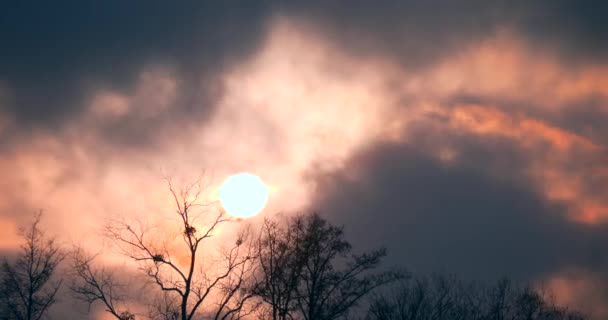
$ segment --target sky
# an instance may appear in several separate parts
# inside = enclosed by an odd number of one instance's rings
[[[387,246],[390,262],[420,273],[445,272],[476,281],[491,281],[503,276],[539,283],[553,290],[557,300],[590,311],[599,319],[608,316],[608,146],[608,3],[601,1],[540,0],[536,1],[181,1],[98,1],[1,4],[0,22],[0,251],[9,252],[17,246],[16,230],[39,208],[45,211],[45,225],[66,243],[95,242],[95,230],[110,217],[136,215],[156,220],[171,209],[164,177],[184,180],[203,175],[211,200],[227,175],[245,171],[259,175],[270,188],[269,200],[261,216],[317,211],[337,224],[344,224],[350,241],[361,250]]]

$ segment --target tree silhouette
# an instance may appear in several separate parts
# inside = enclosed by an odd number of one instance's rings
[[[372,300],[367,316],[367,320],[585,320],[585,316],[579,312],[558,306],[545,294],[528,286],[522,287],[513,286],[507,279],[502,279],[495,285],[488,288],[478,285],[466,284],[451,277],[436,275],[429,278],[425,277],[410,278],[399,282],[399,286],[391,292],[376,296]]]
[[[17,258],[12,264],[5,259],[2,263],[1,269],[2,273],[2,279],[0,291],[0,298],[5,319],[28,320],[35,320],[42,319],[47,313],[49,309],[56,301],[56,296],[61,284],[61,280],[54,281],[53,277],[58,266],[65,257],[54,238],[46,236],[39,226],[43,214],[39,212],[35,216],[31,226],[20,231],[24,242]]]
[[[299,228],[294,228],[294,224],[299,222],[283,227],[275,221],[269,219],[265,219],[257,245],[258,253],[257,251],[258,262],[260,266],[261,279],[256,293],[270,308],[270,315],[272,320],[278,320],[293,319],[292,313],[296,312],[297,287],[300,282],[300,277],[303,267],[303,257],[299,252],[299,248],[302,236],[299,232]]]
[[[155,320],[180,320],[180,311],[179,306],[177,302],[177,297],[171,295],[166,292],[164,292],[155,298],[153,302],[152,306],[154,307],[150,308],[148,318]]]
[[[401,272],[373,272],[386,254],[386,250],[382,249],[359,255],[351,254],[352,247],[344,238],[343,229],[332,225],[317,214],[313,214],[299,216],[289,221],[283,228],[271,221],[266,221],[258,244],[260,268],[263,272],[261,284],[257,294],[269,305],[272,319],[295,319],[298,315],[305,320],[328,320],[340,318],[348,314],[349,310],[374,289],[402,277]]]
[[[248,313],[243,310],[252,295],[247,293],[252,283],[251,275],[255,266],[254,252],[246,239],[247,233],[240,234],[231,246],[216,248],[221,257],[217,260],[203,256],[204,243],[213,236],[219,225],[234,220],[222,210],[214,210],[213,203],[205,203],[200,200],[203,188],[198,180],[177,190],[168,178],[169,190],[173,199],[180,226],[181,247],[176,248],[163,241],[156,229],[147,227],[142,223],[135,223],[116,221],[106,226],[104,231],[106,236],[114,242],[122,253],[137,264],[152,286],[157,288],[157,303],[150,313],[149,318],[192,320],[195,316],[205,313],[212,319],[239,319]],[[119,320],[122,314],[110,306],[118,297],[104,294],[104,289],[116,286],[114,282],[104,287],[104,274],[89,271],[90,259],[79,264],[85,268],[81,272],[77,268],[75,273],[81,284],[88,285],[87,290],[74,290],[85,301],[102,301],[106,306],[109,313]]]
[[[93,263],[97,255],[88,255],[82,248],[76,248],[71,255],[71,275],[72,280],[69,287],[77,299],[86,302],[90,308],[92,304],[98,301],[104,305],[106,311],[119,320],[135,320],[135,315],[129,311],[124,301],[127,299],[124,286],[116,279],[113,271],[105,268],[96,268]]]

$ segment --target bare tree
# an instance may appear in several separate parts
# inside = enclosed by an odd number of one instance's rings
[[[161,294],[156,296],[152,304],[153,308],[150,308],[148,318],[154,320],[180,320],[180,308],[177,297],[166,292],[162,292]]]
[[[224,264],[223,269],[230,271],[220,276],[224,278],[217,285],[216,311],[213,315],[212,319],[217,320],[237,320],[247,316],[256,310],[259,304],[252,301],[255,296],[255,290],[258,284],[254,275],[257,268],[254,243],[250,239],[250,230],[246,230],[237,237],[236,244],[237,245],[228,250],[224,249],[220,249],[221,257],[220,261]],[[249,304],[247,308],[244,307]]]
[[[2,275],[2,286],[0,290],[0,299],[6,310],[8,319],[27,320],[37,320],[45,317],[49,309],[56,301],[56,296],[61,286],[61,280],[54,281],[53,277],[58,266],[65,257],[54,238],[46,236],[40,225],[42,213],[40,212],[35,215],[33,223],[28,228],[21,230],[21,235],[24,241],[20,253],[14,263],[4,260],[1,267]]]
[[[303,268],[302,259],[302,255],[298,254],[298,247],[300,244],[301,234],[297,231],[301,230],[291,225],[283,228],[275,221],[269,219],[265,219],[257,244],[259,262],[261,274],[260,284],[257,288],[256,294],[262,298],[265,303],[269,305],[271,320],[280,320],[293,319],[292,314],[296,309],[297,287],[299,283],[301,272]]]
[[[95,268],[93,262],[97,255],[87,255],[82,248],[77,248],[72,252],[71,259],[71,275],[72,280],[69,286],[71,290],[76,298],[87,303],[89,308],[96,302],[101,302],[104,306],[106,311],[119,320],[135,320],[135,315],[129,311],[125,304],[126,295],[124,286],[116,279],[113,271],[105,268]]]
[[[259,245],[259,259],[264,278],[258,293],[264,301],[270,305],[273,319],[295,319],[297,315],[307,320],[326,320],[337,319],[348,314],[349,310],[357,304],[359,300],[378,287],[400,278],[402,274],[396,271],[373,273],[387,252],[383,249],[359,255],[351,254],[351,245],[344,238],[343,229],[330,224],[317,214],[309,214],[290,220],[284,229],[271,222],[265,223]]]
[[[381,260],[386,254],[386,249],[382,249],[358,255],[351,254],[352,246],[344,239],[343,228],[331,225],[317,214],[312,214],[302,217],[295,225],[303,235],[300,248],[300,253],[303,257],[303,268],[301,276],[301,282],[298,288],[298,306],[305,320],[326,320],[337,319],[347,314],[351,307],[355,306],[359,300],[376,288],[403,277],[401,272],[395,271],[376,273],[370,272],[378,267]]]
[[[201,201],[202,186],[198,180],[177,190],[168,178],[169,190],[173,199],[180,228],[179,247],[175,242],[163,241],[161,232],[142,223],[132,223],[121,221],[109,223],[104,229],[105,235],[114,242],[124,255],[138,264],[144,276],[150,280],[150,284],[158,289],[155,295],[163,304],[156,304],[150,314],[150,318],[192,320],[196,315],[211,314],[213,319],[240,319],[244,314],[243,310],[252,295],[247,293],[251,286],[249,278],[254,266],[254,256],[246,242],[245,235],[240,235],[232,245],[222,247],[216,252],[220,254],[219,261],[203,254],[213,251],[203,250],[205,241],[213,237],[220,224],[234,220],[222,210],[215,210],[214,203],[205,203]],[[122,320],[122,315],[112,305],[112,300],[119,297],[100,294],[103,290],[93,285],[96,294],[90,295],[86,290],[76,291],[85,301],[94,299],[104,302],[109,313]],[[85,267],[85,272],[76,273],[84,283],[103,283],[104,274],[87,272]],[[107,279],[108,288],[115,287],[114,283]]]
[[[516,287],[506,279],[500,280],[495,286],[489,287],[470,284],[466,285],[452,277],[436,275],[429,278],[425,277],[419,277],[401,281],[398,287],[388,293],[376,296],[372,301],[367,316],[367,320],[583,320],[587,318],[582,314],[557,305],[546,295],[542,292],[528,287]]]

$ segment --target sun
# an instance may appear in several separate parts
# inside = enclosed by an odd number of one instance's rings
[[[219,191],[219,197],[222,205],[230,215],[240,218],[246,218],[254,216],[260,212],[264,207],[268,198],[268,189],[258,176],[248,173],[240,173],[228,177],[223,183]]]

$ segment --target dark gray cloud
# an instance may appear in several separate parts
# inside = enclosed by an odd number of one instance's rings
[[[94,90],[102,88],[128,92],[144,66],[152,64],[169,64],[176,68],[186,87],[180,93],[186,96],[197,90],[204,90],[204,82],[200,83],[201,74],[211,77],[225,66],[254,50],[260,37],[264,36],[264,25],[268,11],[263,3],[228,4],[218,1],[189,1],[178,4],[170,4],[162,1],[128,2],[121,1],[87,2],[60,1],[51,3],[4,3],[0,11],[0,36],[3,48],[0,58],[0,81],[10,89],[9,104],[4,106],[22,125],[57,125],[78,115],[84,99]],[[209,106],[193,106],[184,98],[183,112],[194,114]]]
[[[4,3],[0,11],[0,37],[3,49],[0,55],[0,80],[11,92],[8,103],[2,107],[15,116],[20,124],[57,124],[78,114],[83,99],[100,86],[128,92],[143,65],[164,62],[176,66],[191,88],[182,92],[186,97],[193,89],[200,73],[211,74],[254,51],[264,34],[266,22],[277,13],[296,17],[315,26],[332,40],[353,53],[380,54],[397,59],[411,66],[425,65],[459,47],[493,34],[499,27],[513,28],[534,45],[548,45],[571,57],[605,59],[608,30],[604,22],[608,7],[604,1],[562,1],[555,1],[403,1],[285,1],[235,2],[213,1],[189,1],[172,4],[161,1],[105,1],[100,3],[64,1],[49,3]],[[183,112],[190,113],[197,111],[185,101]]]
[[[538,1],[532,2],[522,1],[514,6],[519,6],[518,11],[519,19],[515,20],[517,30],[529,39],[532,44],[547,44],[551,46],[570,62],[584,62],[605,63],[608,56],[608,44],[602,40],[608,38],[608,27],[604,22],[608,16],[608,2],[597,0],[578,1],[566,0],[556,1]]]
[[[353,242],[362,248],[383,244],[389,248],[391,262],[401,264],[419,272],[452,272],[469,279],[493,279],[506,275],[519,280],[538,279],[569,268],[600,271],[608,268],[608,260],[604,253],[608,245],[608,227],[605,223],[592,225],[573,222],[568,217],[566,204],[548,202],[525,175],[530,155],[525,153],[514,143],[506,139],[468,136],[455,133],[444,136],[420,132],[421,137],[410,143],[387,143],[368,147],[353,157],[342,170],[318,177],[317,200],[313,206],[340,223],[344,223]],[[430,151],[440,143],[451,142],[460,152],[459,160],[448,163],[440,160]]]
[[[304,2],[293,6],[292,11],[319,26],[332,40],[355,53],[364,54],[377,54],[389,56],[413,68],[426,65],[480,39],[494,36],[498,29],[511,30],[529,41],[530,45],[548,48],[571,63],[597,61],[605,62],[608,55],[608,45],[602,40],[608,37],[608,28],[604,22],[608,16],[608,5],[602,1],[571,1],[567,0],[549,1],[450,1],[437,0],[433,1],[351,1],[346,5],[340,1]]]

